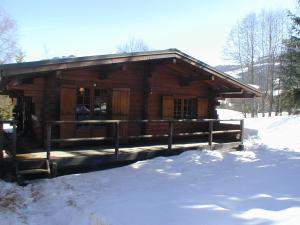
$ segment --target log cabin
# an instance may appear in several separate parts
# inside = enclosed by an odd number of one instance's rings
[[[243,83],[176,49],[141,52],[123,54],[115,54],[85,57],[74,57],[1,65],[0,69],[1,73],[1,94],[9,95],[14,101],[15,107],[15,116],[18,132],[31,137],[37,142],[41,144],[45,141],[45,125],[47,121],[59,120],[63,121],[86,120],[148,120],[171,119],[217,119],[216,107],[219,99],[230,98],[251,98],[260,96],[260,92],[251,86]],[[67,124],[51,134],[59,138],[78,137],[107,136],[111,135],[111,129],[105,125],[90,126],[86,124]],[[122,136],[145,134],[159,134],[166,133],[166,124],[124,124],[120,131]],[[176,128],[177,132],[191,132],[200,128],[192,124],[181,124]]]
[[[118,135],[124,139],[131,137],[162,136],[170,133],[170,124],[163,121],[184,121],[212,119],[218,119],[216,108],[220,99],[231,98],[252,98],[261,96],[260,91],[184,53],[176,49],[165,50],[81,57],[72,57],[1,65],[0,94],[9,95],[13,100],[15,107],[14,113],[18,138],[27,137],[27,143],[17,141],[23,145],[30,145],[34,143],[41,146],[47,144],[47,122],[56,121],[59,125],[51,130],[49,139],[54,138],[58,140],[98,140],[113,137],[118,129]],[[198,133],[206,134],[210,128],[208,124],[190,123],[175,123],[172,129],[172,135]],[[116,121],[121,122],[120,127],[113,126]],[[216,127],[221,125],[217,122]]]

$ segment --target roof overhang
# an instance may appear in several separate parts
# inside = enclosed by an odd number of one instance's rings
[[[153,51],[118,54],[101,55],[95,56],[79,57],[75,57],[56,59],[38,61],[0,65],[1,78],[6,78],[18,76],[24,76],[37,73],[39,74],[54,71],[58,71],[77,68],[96,66],[103,65],[125,63],[144,61],[150,61],[168,59],[176,59],[181,60],[202,71],[205,71],[214,76],[236,87],[240,91],[234,92],[228,92],[221,95],[225,98],[233,98],[258,97],[263,94],[255,88],[240,81],[239,81],[227,74],[219,71],[205,63],[190,56],[176,49],[166,49],[168,50]]]

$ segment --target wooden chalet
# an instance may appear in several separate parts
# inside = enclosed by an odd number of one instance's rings
[[[17,135],[17,153],[25,153],[31,150],[21,150],[28,146],[33,149],[46,145],[49,159],[51,150],[55,147],[62,147],[74,142],[89,141],[112,140],[113,147],[118,151],[122,143],[127,144],[134,140],[142,138],[162,138],[160,143],[167,143],[168,147],[180,136],[205,136],[207,144],[212,144],[213,140],[209,132],[215,130],[214,137],[235,137],[229,141],[240,142],[242,138],[242,129],[239,125],[233,129],[230,125],[219,122],[216,110],[219,99],[230,98],[253,98],[261,95],[258,90],[231,77],[196,59],[176,49],[167,50],[105,55],[85,57],[73,57],[3,65],[0,66],[1,77],[0,86],[1,94],[11,96],[15,105],[15,116]],[[164,136],[168,141],[164,141]]]

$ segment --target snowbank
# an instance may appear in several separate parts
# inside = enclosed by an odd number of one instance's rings
[[[299,224],[300,218],[300,184],[299,180],[300,164],[299,141],[294,139],[300,123],[299,117],[279,117],[263,119],[247,119],[245,124],[248,131],[247,150],[242,152],[190,151],[177,156],[169,157],[161,157],[150,160],[142,161],[124,167],[83,174],[70,175],[49,180],[37,180],[25,187],[20,187],[0,181],[0,224],[61,225],[153,225],[246,224]]]
[[[247,118],[245,121],[246,133],[246,137],[249,130],[256,130],[257,132],[256,140],[255,141],[267,146],[270,148],[285,150],[295,151],[300,152],[300,140],[299,136],[300,128],[300,116],[283,116],[281,117],[277,117],[255,118]]]
[[[219,119],[243,119],[243,113],[237,111],[226,109],[217,109],[217,114],[218,112]]]

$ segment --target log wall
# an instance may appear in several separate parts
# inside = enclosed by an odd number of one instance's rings
[[[112,66],[108,68],[95,67],[67,70],[56,72],[49,74],[33,74],[34,79],[32,84],[24,84],[16,82],[11,82],[9,89],[23,91],[24,96],[30,96],[34,104],[33,127],[33,131],[38,139],[43,140],[44,134],[45,121],[54,120],[60,120],[60,91],[63,86],[67,85],[76,89],[79,87],[94,88],[102,88],[112,91],[116,88],[125,88],[130,89],[130,105],[128,119],[132,120],[149,119],[162,119],[162,97],[166,95],[170,95],[174,97],[182,97],[201,98],[208,99],[208,117],[214,118],[215,101],[208,84],[202,80],[196,80],[192,81],[187,84],[182,84],[179,76],[170,71],[165,69],[163,65],[155,66],[150,70],[145,72],[146,63],[128,63],[130,64]],[[127,135],[152,134],[167,134],[168,124],[152,124],[148,125],[136,124],[132,124],[128,128]],[[85,128],[75,127],[75,137],[83,137],[105,135],[113,135],[113,128],[106,126]],[[208,126],[192,124],[184,124],[178,125],[174,124],[174,133],[206,130]],[[59,135],[59,129],[53,131],[55,137]],[[186,70],[187,74],[191,71]]]

